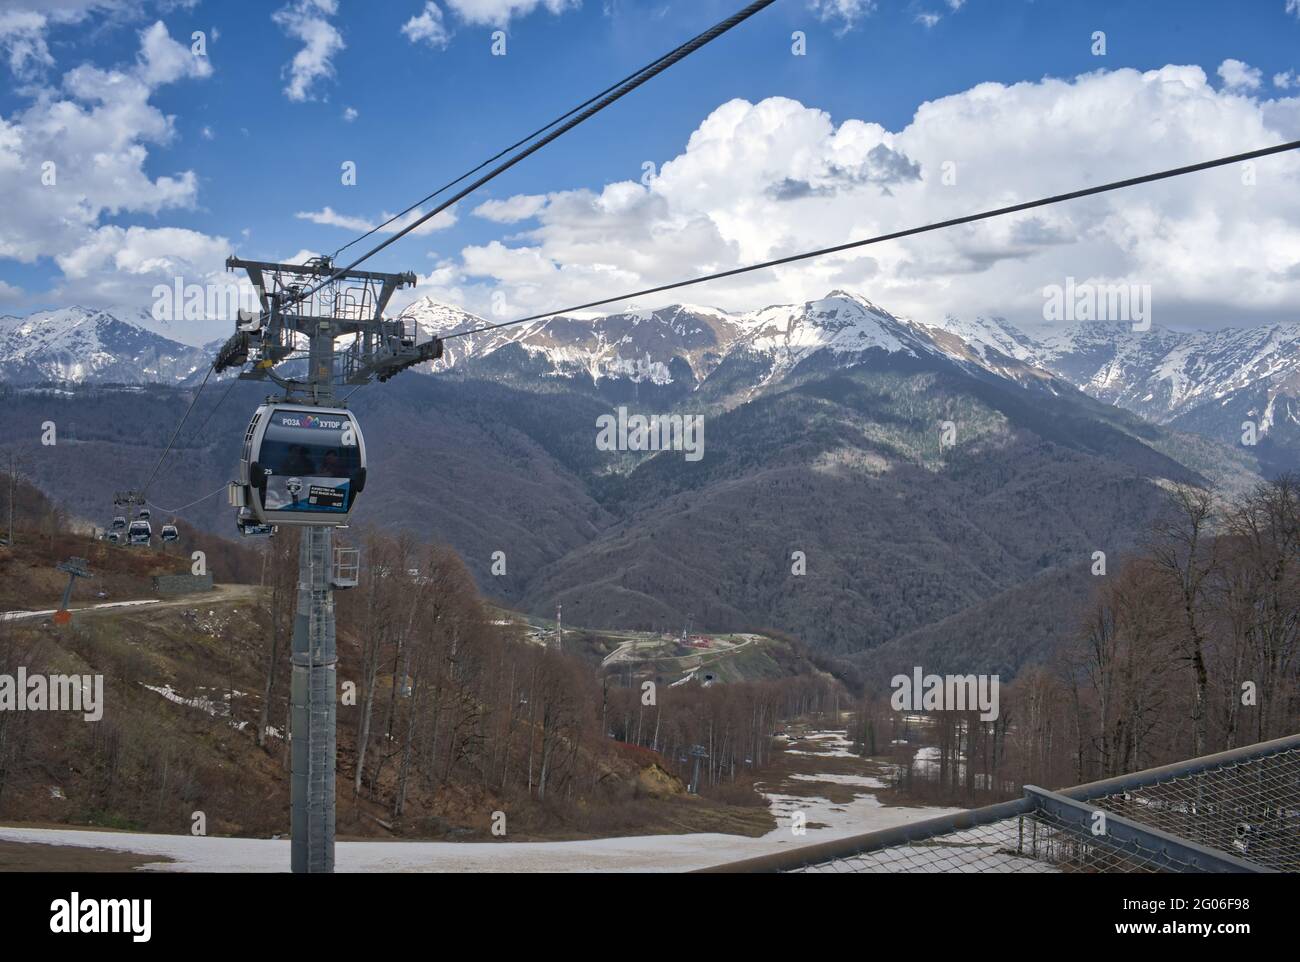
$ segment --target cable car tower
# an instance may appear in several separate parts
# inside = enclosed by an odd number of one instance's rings
[[[336,270],[328,257],[318,257],[299,265],[228,258],[227,270],[244,269],[260,294],[261,316],[239,313],[234,334],[223,344],[214,363],[215,372],[252,365],[239,374],[240,379],[273,381],[284,393],[257,408],[245,436],[238,480],[230,485],[230,503],[239,509],[237,523],[242,533],[261,533],[274,524],[303,526],[292,650],[291,713],[292,765],[291,798],[292,872],[332,872],[334,868],[336,729],[336,649],[333,589],[355,585],[355,568],[338,576],[332,530],[345,525],[366,480],[365,443],[355,418],[335,397],[335,385],[384,381],[406,368],[442,357],[442,340],[435,338],[420,344],[414,322],[384,319],[383,312],[395,291],[415,284],[415,274]],[[299,362],[306,347],[306,366]]]

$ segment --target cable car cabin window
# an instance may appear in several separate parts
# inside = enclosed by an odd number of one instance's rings
[[[273,411],[256,458],[265,475],[266,487],[263,496],[263,507],[269,511],[337,512],[346,515],[355,496],[355,481],[362,467],[360,449],[356,443],[343,444],[344,431],[349,429],[354,443],[356,434],[350,419],[335,413],[319,414],[288,410]]]

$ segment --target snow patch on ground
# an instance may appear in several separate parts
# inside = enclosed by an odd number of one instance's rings
[[[951,808],[886,806],[866,791],[844,804],[823,798],[796,796],[774,791],[764,793],[779,824],[759,839],[716,833],[646,836],[554,842],[517,842],[343,841],[336,846],[336,872],[683,872],[865,833],[959,811]],[[107,849],[173,859],[173,863],[148,862],[146,870],[224,872],[287,872],[291,843],[286,839],[253,839],[103,832],[74,829],[0,828],[0,840]],[[853,757],[846,731],[826,731],[805,736],[828,750],[802,753],[824,757]],[[792,779],[878,789],[886,786],[879,779],[858,775],[798,774]],[[807,828],[802,836],[794,834],[794,813],[803,812]],[[168,688],[151,688],[181,703],[191,702]]]

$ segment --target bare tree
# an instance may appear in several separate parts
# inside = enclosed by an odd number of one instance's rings
[[[1165,576],[1174,595],[1177,613],[1173,634],[1178,657],[1189,669],[1194,697],[1192,707],[1192,752],[1197,755],[1205,754],[1208,737],[1207,721],[1209,680],[1206,659],[1207,608],[1212,579],[1218,569],[1217,542],[1213,528],[1216,518],[1216,500],[1213,491],[1181,484],[1174,488],[1169,497],[1170,515],[1156,523],[1148,551],[1154,564]]]

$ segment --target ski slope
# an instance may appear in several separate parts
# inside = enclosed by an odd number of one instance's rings
[[[933,807],[892,807],[882,805],[864,783],[864,793],[841,805],[822,798],[766,793],[779,827],[759,838],[714,833],[641,836],[553,842],[513,842],[506,838],[490,842],[382,841],[338,841],[336,848],[336,872],[681,872],[878,830],[958,810]],[[159,857],[161,861],[144,865],[143,870],[215,872],[285,872],[290,868],[290,840],[201,837],[64,829],[0,827],[0,841],[25,842],[112,850]],[[822,733],[828,752],[846,751],[848,744],[841,733]],[[792,833],[792,816],[799,811],[804,812],[808,828],[802,836]]]

